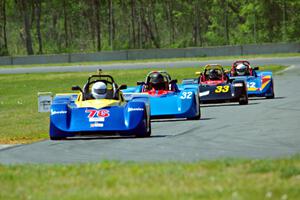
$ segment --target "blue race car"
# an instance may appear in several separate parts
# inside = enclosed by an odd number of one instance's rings
[[[275,97],[274,87],[274,83],[272,75],[272,72],[268,71],[256,71],[260,68],[256,67],[252,68],[250,65],[249,61],[241,60],[233,63],[229,76],[234,79],[236,80],[241,79],[246,80],[248,89],[248,96],[263,97],[269,98],[271,99]]]
[[[137,82],[137,86],[129,88],[123,91],[124,96],[126,100],[130,100],[135,97],[140,96],[144,96],[146,95],[150,97],[150,102],[151,118],[185,118],[193,120],[194,119],[200,119],[201,114],[200,110],[199,99],[199,90],[197,87],[189,86],[187,85],[180,89],[177,86],[177,80],[172,80],[170,75],[164,71],[151,71],[146,77],[145,82]]]
[[[51,107],[50,120],[50,132],[49,130],[50,139],[57,140],[80,135],[133,135],[139,137],[147,137],[151,135],[149,99],[148,97],[137,97],[128,102],[125,102],[121,89],[127,89],[126,85],[117,86],[112,76],[99,74],[97,75],[91,75],[88,79],[82,90],[79,86],[73,86],[72,89],[81,91],[77,94],[72,93],[58,94],[54,97]],[[99,99],[95,99],[92,94],[93,86],[98,83],[105,84],[105,90],[98,90],[104,93],[106,98]]]

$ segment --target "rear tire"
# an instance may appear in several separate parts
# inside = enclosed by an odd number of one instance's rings
[[[239,103],[241,105],[247,105],[248,103],[248,97],[249,96],[245,95],[244,96],[240,98]]]
[[[273,81],[272,79],[271,93],[272,94],[265,97],[268,99],[274,99],[275,98],[274,87]]]

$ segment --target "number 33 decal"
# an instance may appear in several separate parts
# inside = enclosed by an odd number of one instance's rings
[[[215,93],[225,93],[229,91],[229,86],[227,85],[225,86],[217,86],[215,90]]]
[[[191,99],[192,97],[192,92],[184,92],[183,91],[182,96],[179,97],[182,99]]]

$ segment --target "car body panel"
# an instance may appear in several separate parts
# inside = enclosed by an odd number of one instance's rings
[[[170,84],[169,88],[176,88],[173,90],[151,90],[143,93],[143,89],[144,85],[140,85],[123,90],[124,98],[127,100],[129,100],[133,97],[146,95],[149,96],[150,102],[151,118],[192,118],[196,116],[200,115],[199,99],[198,97],[199,89],[194,87],[184,87],[179,90],[176,83],[172,83],[174,84]]]
[[[239,102],[241,97],[245,96],[247,92],[246,84],[244,80],[237,81],[229,79],[226,74],[222,66],[218,64],[210,64],[206,65],[203,73],[197,72],[195,73],[201,75],[197,78],[185,79],[182,81],[182,85],[194,85],[195,87],[199,87],[199,94],[201,103],[210,103],[233,102]],[[212,69],[216,69],[220,70],[220,80],[210,80],[204,77],[207,76],[206,72]]]
[[[256,70],[249,65],[251,64],[247,61],[236,61],[232,66],[231,72],[232,73],[228,74],[231,78],[238,80],[244,80],[247,82],[248,94],[249,96],[264,97],[274,96],[274,87],[273,76],[271,71],[260,71]],[[251,71],[250,75],[244,76],[233,76],[232,70],[233,72],[233,68],[237,66],[238,63],[244,63],[250,67],[248,68],[252,70]]]
[[[62,138],[80,135],[134,135],[145,134],[145,132],[149,131],[150,121],[150,107],[149,98],[145,96],[133,98],[128,102],[124,101],[122,93],[118,94],[123,98],[115,99],[89,99],[83,100],[83,93],[80,92],[76,94],[72,93],[57,94],[54,98],[51,106],[50,119],[50,131],[49,129],[50,138]]]

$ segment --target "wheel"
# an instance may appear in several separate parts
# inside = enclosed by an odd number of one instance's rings
[[[145,112],[145,116],[144,123],[146,124],[146,128],[144,132],[142,133],[140,133],[136,134],[136,137],[141,138],[146,137],[150,137],[151,135],[151,124],[150,117],[148,118]]]
[[[248,103],[248,97],[249,96],[245,95],[239,99],[239,104],[242,105],[247,105]]]
[[[201,116],[201,112],[200,105],[198,107],[198,112],[199,114],[198,115],[194,117],[188,118],[188,120],[200,120]]]
[[[274,99],[275,97],[274,89],[273,80],[272,81],[271,90],[271,94],[265,97],[268,99]]]
[[[50,136],[50,140],[63,140],[67,138],[64,137],[60,137]]]

